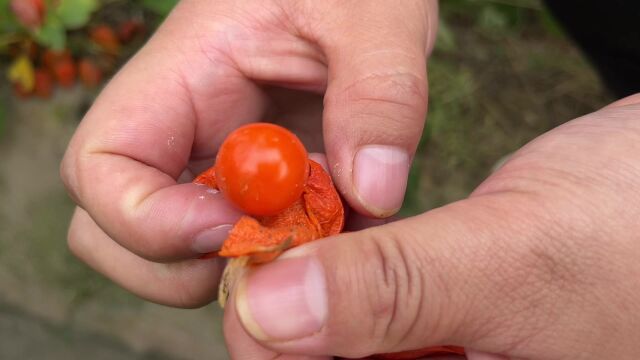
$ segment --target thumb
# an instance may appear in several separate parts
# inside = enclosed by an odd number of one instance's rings
[[[542,249],[542,230],[530,220],[535,214],[526,203],[526,195],[508,193],[479,196],[437,209],[420,216],[354,233],[349,233],[294,249],[272,263],[253,269],[238,283],[235,308],[244,328],[263,345],[278,352],[311,355],[331,355],[354,358],[380,353],[396,352],[440,345],[456,345],[487,352],[505,354],[544,326],[531,319],[549,319],[551,309],[564,300],[550,295],[551,302],[537,294],[549,294],[551,286],[547,281],[558,268],[549,264],[555,256]]]
[[[331,170],[337,185],[352,207],[361,213],[378,217],[387,217],[397,212],[402,205],[410,164],[421,136],[426,114],[427,102],[426,56],[431,46],[437,25],[437,5],[435,1],[416,1],[395,7],[381,6],[376,2],[357,2],[358,16],[351,16],[347,19],[331,21],[329,27],[334,26],[325,32],[327,38],[319,41],[327,57],[328,65],[328,87],[325,97],[323,119],[325,146]]]

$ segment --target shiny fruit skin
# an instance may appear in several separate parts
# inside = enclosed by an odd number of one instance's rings
[[[256,123],[243,126],[237,129],[230,134],[221,146],[216,159],[216,179],[223,194],[233,204],[248,214],[257,216],[274,215],[287,208],[300,198],[308,175],[309,168],[308,155],[302,143],[294,134],[282,127],[273,124],[263,123]]]

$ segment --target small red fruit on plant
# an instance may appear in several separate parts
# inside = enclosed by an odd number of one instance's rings
[[[90,88],[95,87],[99,85],[102,79],[102,72],[92,60],[84,58],[80,60],[78,64],[78,70],[80,79],[84,85]]]
[[[91,30],[90,35],[92,41],[98,45],[101,49],[110,54],[115,55],[119,53],[120,47],[120,43],[118,38],[112,28],[106,25],[98,25]]]
[[[53,80],[50,74],[47,70],[43,69],[35,69],[35,82],[34,93],[38,96],[44,98],[48,98],[51,96],[53,89]]]
[[[227,199],[239,208],[251,215],[274,215],[289,207],[301,197],[309,170],[309,164],[308,155],[301,141],[292,133],[283,127],[266,123],[257,123],[243,126],[232,132],[221,146],[216,159],[216,171],[215,175],[220,189]]]
[[[67,58],[62,60],[55,63],[52,70],[54,76],[56,80],[61,86],[66,87],[70,87],[74,85],[77,76],[77,72],[76,65],[71,58]]]
[[[43,0],[12,0],[10,4],[12,10],[22,25],[31,28],[35,28],[41,25],[43,21],[44,16],[45,8]]]
[[[77,71],[76,66],[69,50],[67,49],[61,51],[46,50],[42,55],[42,59],[41,60],[43,65],[53,76],[56,81],[63,87],[69,87],[74,84],[77,76]]]
[[[123,43],[128,43],[137,35],[143,31],[143,25],[141,22],[133,20],[128,20],[119,25],[118,31],[118,36],[119,40]]]
[[[69,61],[73,61],[70,51],[67,49],[60,51],[56,51],[48,49],[42,53],[41,58],[41,62],[45,68],[52,72],[53,72],[56,64],[60,62]]]

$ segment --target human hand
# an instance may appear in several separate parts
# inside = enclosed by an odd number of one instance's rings
[[[514,359],[635,359],[640,351],[640,116],[640,95],[627,99],[554,129],[524,147],[466,199],[415,217],[358,232],[347,233],[290,250],[273,262],[251,270],[237,283],[225,315],[225,333],[232,358],[262,360],[286,353],[279,360],[331,355],[355,357],[448,344],[466,346],[471,360],[504,358],[485,354],[491,353]]]
[[[218,194],[188,182],[191,175],[213,164],[217,148],[228,133],[245,122],[276,119],[302,136],[311,151],[326,150],[330,169],[340,190],[351,206],[361,213],[382,217],[392,214],[401,206],[410,162],[422,132],[426,106],[426,56],[433,45],[437,16],[435,0],[406,0],[401,6],[385,0],[359,1],[265,0],[231,1],[183,0],[144,48],[112,79],[85,117],[72,140],[63,161],[61,175],[71,195],[79,205],[69,229],[69,248],[89,265],[137,295],[162,304],[185,307],[201,306],[214,299],[223,263],[220,259],[198,260],[199,255],[217,250],[240,214]]]

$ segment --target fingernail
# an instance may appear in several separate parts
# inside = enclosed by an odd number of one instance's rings
[[[410,165],[410,157],[406,151],[398,147],[381,145],[371,145],[360,148],[355,156],[354,161],[353,179],[356,193],[365,207],[376,216],[385,217],[397,212],[401,207],[404,197]]]
[[[326,284],[323,269],[316,257],[303,257],[275,261],[251,270],[240,282],[236,296],[236,307],[240,318],[244,326],[256,339],[263,340],[280,341],[304,338],[320,331],[324,324],[328,313],[328,306]]]
[[[223,243],[226,239],[230,230],[231,230],[233,226],[229,224],[225,224],[208,229],[205,230],[196,235],[193,239],[192,248],[195,252],[202,254],[210,253],[221,249]]]

